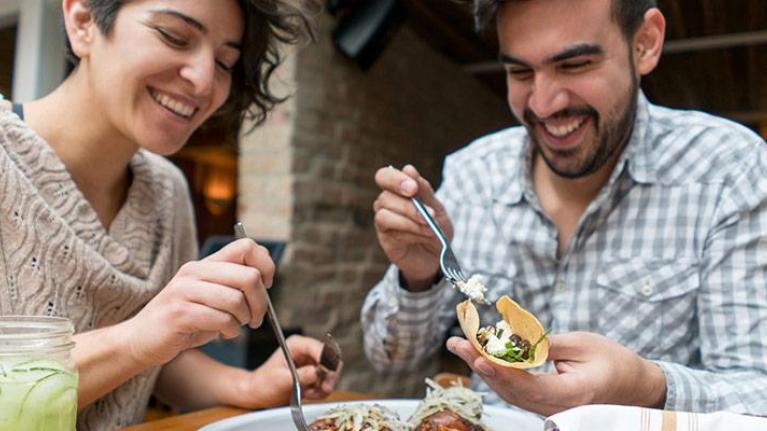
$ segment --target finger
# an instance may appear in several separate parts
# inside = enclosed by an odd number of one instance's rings
[[[434,190],[430,183],[425,178],[424,179],[413,165],[407,165],[403,168],[403,172],[408,175],[416,181],[418,188],[418,195],[427,207],[427,209],[431,209],[431,213],[444,211],[444,207],[436,197]]]
[[[380,188],[405,197],[412,197],[418,193],[418,184],[415,179],[403,172],[395,168],[389,166],[389,167],[380,168],[375,175],[375,182]]]
[[[473,370],[477,371],[474,367],[475,361],[482,357],[471,344],[470,342],[463,338],[457,337],[450,337],[447,341],[447,349],[456,355],[469,365]]]
[[[248,319],[243,323],[247,323],[254,328],[260,326],[266,311],[266,293],[261,272],[254,267],[223,261],[212,261],[204,260],[184,265],[179,272],[185,276],[236,289],[243,293],[248,309]]]
[[[308,388],[316,384],[318,380],[318,370],[313,366],[305,366],[297,369],[298,378],[302,388]]]
[[[228,313],[235,317],[241,325],[250,323],[251,318],[251,311],[246,300],[244,292],[240,290],[221,285],[198,280],[184,287],[184,295],[187,300],[201,305],[211,307],[217,310]]]
[[[191,302],[188,302],[176,307],[169,307],[167,311],[167,317],[173,326],[180,329],[180,332],[191,335],[204,332],[220,334],[222,338],[229,339],[237,337],[240,333],[240,323],[233,315],[207,306]]]
[[[423,225],[427,224],[425,220],[417,210],[412,201],[395,194],[388,191],[383,191],[374,202],[373,207],[374,212],[376,213],[382,210],[387,210],[403,216]],[[426,207],[428,213],[433,217],[436,215],[434,211],[431,207]]]
[[[421,242],[429,242],[436,239],[433,233],[428,226],[416,222],[412,219],[387,209],[381,209],[375,213],[374,220],[376,229],[382,233],[389,233],[393,232],[410,234],[421,238]]]
[[[286,340],[293,359],[295,364],[299,367],[307,365],[315,365],[319,363],[319,361],[323,347],[323,343],[318,340],[308,337],[293,335]]]
[[[217,252],[205,258],[204,261],[223,262],[227,262],[240,264],[252,267],[259,271],[264,285],[268,288],[272,286],[275,270],[275,266],[269,254],[268,249],[258,244],[253,240],[248,238],[245,238],[234,241],[227,245]]]

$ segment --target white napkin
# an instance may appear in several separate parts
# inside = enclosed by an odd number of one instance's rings
[[[636,407],[611,405],[588,405],[567,410],[551,416],[545,422],[545,431],[725,431],[767,431],[767,418],[740,415],[727,412],[719,412],[706,414],[668,411]]]

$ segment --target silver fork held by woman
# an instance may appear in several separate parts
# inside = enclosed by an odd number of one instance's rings
[[[268,320],[277,339],[290,370],[293,382],[293,389],[290,402],[291,414],[294,423],[299,431],[310,431],[303,413],[301,404],[302,392],[297,370],[291,354],[288,348],[284,334],[278,321],[271,301],[267,291],[265,294],[267,305],[267,314]],[[241,222],[237,222],[234,227],[235,233],[237,238],[248,238],[244,228]]]

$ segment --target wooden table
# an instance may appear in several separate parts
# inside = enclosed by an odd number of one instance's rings
[[[217,407],[149,422],[123,429],[123,431],[193,431],[205,425],[216,421],[249,412],[246,410],[229,407]],[[369,394],[354,392],[334,391],[326,399],[316,402],[327,402],[342,401],[365,400],[374,399],[375,397]]]

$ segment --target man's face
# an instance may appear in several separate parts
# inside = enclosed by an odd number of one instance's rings
[[[502,60],[507,70],[508,102],[513,114],[527,129],[535,149],[553,172],[562,177],[577,178],[594,173],[609,160],[628,138],[635,117],[638,82],[629,45],[611,14],[611,0],[528,0],[507,2],[500,7],[497,23]]]

